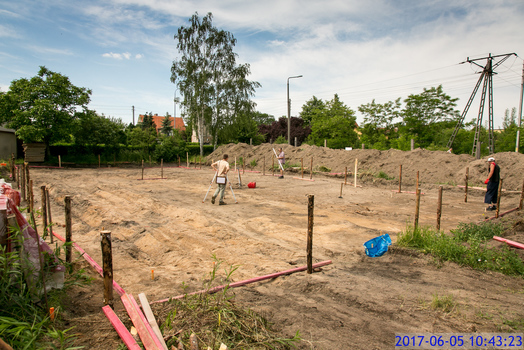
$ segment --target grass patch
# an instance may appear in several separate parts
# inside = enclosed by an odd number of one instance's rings
[[[405,231],[399,234],[397,244],[401,246],[416,248],[427,254],[431,254],[441,261],[451,261],[463,266],[468,266],[480,270],[488,270],[497,271],[507,275],[524,276],[524,264],[518,255],[507,247],[498,248],[496,249],[487,247],[487,240],[491,239],[494,235],[503,231],[502,225],[495,223],[490,222],[481,224],[460,224],[457,229],[451,231],[451,235],[443,232],[438,232],[429,227],[416,227],[408,226]]]
[[[380,171],[374,175],[376,178],[380,178],[388,180],[393,180],[394,178],[395,177],[390,177],[389,175],[382,171]]]
[[[322,165],[318,167],[319,171],[322,172],[331,172],[331,169],[326,167]]]
[[[180,341],[186,349],[191,348],[189,339],[192,332],[197,335],[201,349],[219,349],[221,342],[233,349],[291,349],[300,338],[299,331],[291,338],[286,338],[279,335],[265,318],[251,310],[242,308],[234,303],[231,291],[227,288],[215,294],[186,295],[183,299],[172,300],[164,304],[153,305],[154,310],[157,314],[157,319],[165,320],[160,326],[165,338],[170,338],[166,341],[168,348],[177,347]],[[228,284],[233,273],[239,266],[230,266],[224,269],[225,276],[221,278],[217,275],[223,263],[214,256],[215,263],[213,269],[204,281],[204,289],[208,290],[217,284]]]
[[[432,309],[436,310],[440,310],[446,313],[450,313],[451,312],[455,309],[456,305],[456,303],[452,295],[446,295],[439,297],[438,293],[434,293],[436,294],[433,294],[432,301],[430,305]]]

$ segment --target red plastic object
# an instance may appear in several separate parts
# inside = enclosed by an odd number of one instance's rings
[[[251,182],[249,183],[248,184],[248,188],[256,188],[256,182]]]

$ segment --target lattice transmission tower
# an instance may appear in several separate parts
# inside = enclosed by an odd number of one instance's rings
[[[477,149],[479,143],[486,98],[486,94],[488,97],[488,124],[489,146],[490,154],[494,153],[493,117],[493,75],[498,73],[493,71],[510,57],[513,55],[517,56],[516,53],[508,53],[510,54],[505,54],[493,56],[490,53],[488,57],[473,59],[468,57],[466,61],[460,63],[462,64],[467,62],[474,64],[483,69],[475,87],[465,107],[448,143],[447,148],[451,148],[455,138],[462,126],[466,115],[482,82],[483,84],[479,111],[475,128],[475,135],[473,143],[472,154],[474,156],[479,154],[480,149]],[[485,65],[483,66],[476,62],[482,60],[487,60]],[[498,62],[493,63],[496,58],[501,58]]]

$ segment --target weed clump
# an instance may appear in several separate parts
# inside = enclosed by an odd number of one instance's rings
[[[165,320],[160,326],[168,347],[177,346],[180,341],[186,349],[190,347],[190,337],[192,333],[196,334],[202,348],[218,349],[222,343],[233,349],[289,349],[296,346],[293,344],[301,339],[298,330],[292,339],[279,336],[270,323],[265,318],[251,310],[242,308],[234,303],[228,286],[232,274],[239,266],[231,266],[225,269],[225,276],[219,283],[227,285],[224,289],[216,293],[212,293],[214,284],[219,280],[217,273],[222,262],[214,257],[215,261],[214,267],[204,285],[205,294],[186,295],[181,299],[173,299],[162,305],[152,305],[158,319]]]

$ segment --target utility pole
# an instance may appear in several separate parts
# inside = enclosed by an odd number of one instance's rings
[[[483,86],[479,111],[475,129],[475,136],[472,150],[472,154],[478,158],[479,152],[477,152],[477,148],[480,143],[480,135],[482,127],[482,122],[486,97],[487,94],[488,98],[488,124],[489,146],[490,154],[494,153],[493,115],[493,87],[492,76],[497,73],[493,71],[512,55],[518,56],[514,53],[493,56],[490,54],[486,57],[475,59],[471,59],[468,57],[466,61],[460,63],[462,64],[467,62],[473,64],[474,64],[483,69],[478,81],[455,128],[447,146],[448,149],[451,148],[455,138],[459,131],[462,127],[464,119],[482,82],[484,81]],[[477,63],[480,60],[487,60],[485,67]],[[493,63],[494,59],[502,57],[497,63]]]
[[[524,96],[524,62],[523,64],[522,79],[521,86],[520,101],[518,113],[518,125],[516,140],[516,148],[515,152],[519,153],[520,134],[520,132],[522,117],[523,100]]]
[[[133,121],[133,125],[135,125],[135,108],[136,107],[132,106],[132,113]]]
[[[300,75],[296,76],[292,76],[287,78],[287,107],[288,127],[288,144],[291,145],[291,141],[290,128],[291,130],[290,123],[290,117],[291,105],[291,101],[289,97],[289,80],[295,78],[301,78],[302,76],[303,75]]]

